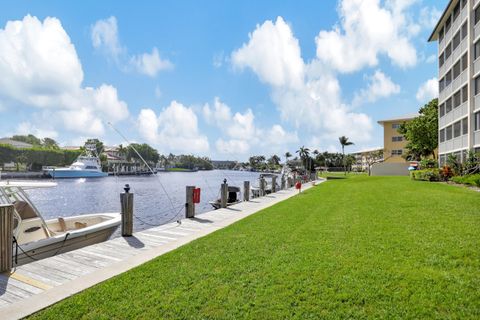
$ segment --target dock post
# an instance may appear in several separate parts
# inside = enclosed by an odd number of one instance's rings
[[[264,178],[260,178],[260,192],[259,196],[265,196],[266,192],[265,190],[266,188],[266,182]]]
[[[244,181],[244,191],[243,195],[244,201],[249,201],[250,199],[250,181]]]
[[[13,205],[0,205],[0,273],[6,272],[10,272],[13,266],[13,232],[14,224],[13,220],[14,216],[14,209]]]
[[[221,208],[226,208],[227,206],[228,190],[228,186],[227,181],[228,180],[224,179],[224,182],[221,186],[221,200],[220,205],[221,203]]]
[[[129,185],[127,183],[124,188],[125,192],[120,194],[121,206],[121,218],[122,216],[121,232],[123,237],[127,237],[132,236],[133,230],[133,206],[134,198],[132,193],[129,193],[130,189]]]
[[[281,179],[281,190],[285,190],[286,188],[286,184],[285,175],[282,174]]]
[[[277,192],[276,183],[277,176],[272,176],[272,183],[271,192],[273,193]]]
[[[193,201],[193,197],[195,186],[186,186],[186,195],[185,214],[186,218],[194,218],[195,214],[195,205]]]

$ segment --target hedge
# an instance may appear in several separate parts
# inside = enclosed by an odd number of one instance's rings
[[[440,174],[439,169],[435,168],[431,168],[433,169],[415,170],[410,172],[410,174],[411,178],[415,180],[430,181],[439,181],[440,179]]]
[[[451,179],[451,180],[456,183],[463,184],[480,187],[480,174],[470,174],[472,175],[456,176]]]
[[[48,149],[39,147],[27,148],[16,148],[12,146],[4,144],[0,144],[0,164],[9,163],[11,162],[28,164],[33,170],[37,169],[38,171],[43,166],[65,166],[71,164],[81,153],[81,151],[77,150]]]

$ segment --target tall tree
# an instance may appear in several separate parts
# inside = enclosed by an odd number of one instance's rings
[[[285,162],[287,165],[288,161],[288,157],[289,158],[293,155],[291,153],[287,151],[284,155],[286,160]]]
[[[310,149],[304,146],[301,146],[296,152],[300,157],[304,163],[305,165],[305,170],[307,170],[307,162],[306,164],[308,157],[309,159],[310,153]]]
[[[420,115],[409,122],[403,123],[397,131],[404,136],[408,142],[406,146],[406,157],[412,160],[419,160],[431,156],[436,159],[435,151],[438,146],[438,99],[433,99],[419,110]]]
[[[104,146],[103,142],[96,138],[92,139],[88,139],[85,143],[83,148],[86,149],[87,145],[94,145],[96,150],[95,150],[98,156],[100,156],[104,151]]]
[[[59,149],[58,143],[53,139],[46,137],[44,137],[42,145],[46,148],[55,149]]]
[[[40,146],[42,143],[41,139],[40,139],[35,136],[31,134],[27,134],[29,135],[15,135],[10,139],[17,141],[23,142],[31,144],[35,146]]]
[[[354,143],[350,141],[348,141],[348,137],[344,136],[340,136],[342,137],[339,137],[339,141],[341,145],[342,149],[342,156],[344,168],[344,173],[346,176],[346,165],[345,152],[344,150],[346,146],[353,145]]]

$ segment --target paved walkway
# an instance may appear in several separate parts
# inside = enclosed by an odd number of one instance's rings
[[[11,274],[0,274],[0,319],[15,319],[24,317],[77,293],[96,284],[133,268],[152,259],[175,249],[194,240],[214,232],[261,210],[296,195],[298,191],[292,188],[246,202],[224,209],[212,211],[202,214],[195,218],[182,220],[180,224],[172,223],[135,233],[132,237],[121,237],[49,258],[27,264],[19,267]],[[313,185],[309,183],[303,186],[304,191]]]

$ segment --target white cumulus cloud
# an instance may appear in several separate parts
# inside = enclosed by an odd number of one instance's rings
[[[249,36],[249,42],[244,44],[242,47],[232,53],[232,61],[234,66],[240,69],[248,67],[252,69],[259,77],[264,82],[273,86],[287,86],[296,88],[302,85],[304,74],[304,64],[300,54],[300,49],[298,41],[294,36],[293,33],[282,17],[278,17],[275,23],[269,20],[258,26]]]
[[[417,92],[416,97],[418,101],[423,103],[428,101],[434,98],[438,98],[439,91],[438,86],[438,80],[435,76],[434,78],[428,80],[422,84],[419,88]]]
[[[137,72],[154,78],[161,70],[169,70],[174,67],[173,63],[166,59],[161,58],[157,48],[153,48],[151,53],[144,53],[136,55],[128,56],[126,48],[121,45],[118,34],[118,29],[117,20],[114,16],[108,17],[110,18],[98,20],[91,28],[91,37],[93,46],[97,49],[102,51],[116,62],[123,71],[133,70]]]
[[[400,86],[392,81],[391,78],[386,75],[380,70],[376,70],[372,76],[367,76],[366,79],[368,83],[367,87],[356,94],[352,105],[357,105],[366,102],[374,102],[381,98],[385,98],[400,92]]]
[[[158,115],[151,109],[142,109],[139,114],[137,121],[140,134],[144,138],[150,143],[156,146],[161,152],[200,153],[205,154],[209,149],[209,143],[207,137],[199,133],[197,116],[192,109],[176,101],[172,101],[169,106],[160,111]]]
[[[404,11],[416,1],[388,1],[382,6],[380,0],[342,0],[339,6],[339,12],[341,20],[340,25],[329,31],[321,30],[316,38],[317,50],[317,57],[340,72],[355,72],[366,66],[372,67],[379,64],[379,55],[383,54],[389,57],[392,62],[401,67],[409,67],[415,65],[417,61],[416,49],[409,39],[411,35],[418,32],[416,25],[408,20]]]
[[[232,53],[232,62],[234,67],[242,69],[249,68],[258,76],[260,80],[270,85],[272,92],[272,98],[278,109],[283,120],[293,124],[297,127],[312,134],[330,139],[346,134],[356,140],[369,140],[372,127],[370,118],[365,114],[353,112],[350,107],[343,103],[341,97],[341,88],[337,78],[331,67],[322,61],[316,59],[307,64],[302,60],[299,44],[288,24],[280,17],[275,22],[266,21],[261,25],[257,25],[256,29],[249,35],[249,41]]]
[[[222,138],[217,139],[215,144],[217,151],[221,154],[233,156],[242,156],[246,155],[253,150],[261,150],[264,152],[276,153],[281,152],[290,144],[298,142],[298,137],[296,132],[287,132],[281,125],[276,124],[269,128],[264,128],[260,127],[256,124],[254,112],[249,108],[243,112],[237,112],[233,113],[228,105],[220,100],[220,98],[215,97],[212,107],[208,103],[203,106],[203,115],[206,122],[217,126],[221,130]]]
[[[48,125],[54,125],[71,132],[100,135],[104,133],[104,121],[116,122],[128,118],[128,108],[125,102],[119,99],[116,88],[106,83],[97,88],[83,87],[83,70],[74,46],[58,19],[49,17],[42,22],[38,18],[27,15],[21,20],[7,22],[4,29],[0,29],[0,96],[0,101],[5,104],[22,105],[28,107],[35,107],[42,110],[42,119],[48,119]],[[47,125],[39,120],[23,127],[31,126],[32,130],[37,132],[48,131]]]

